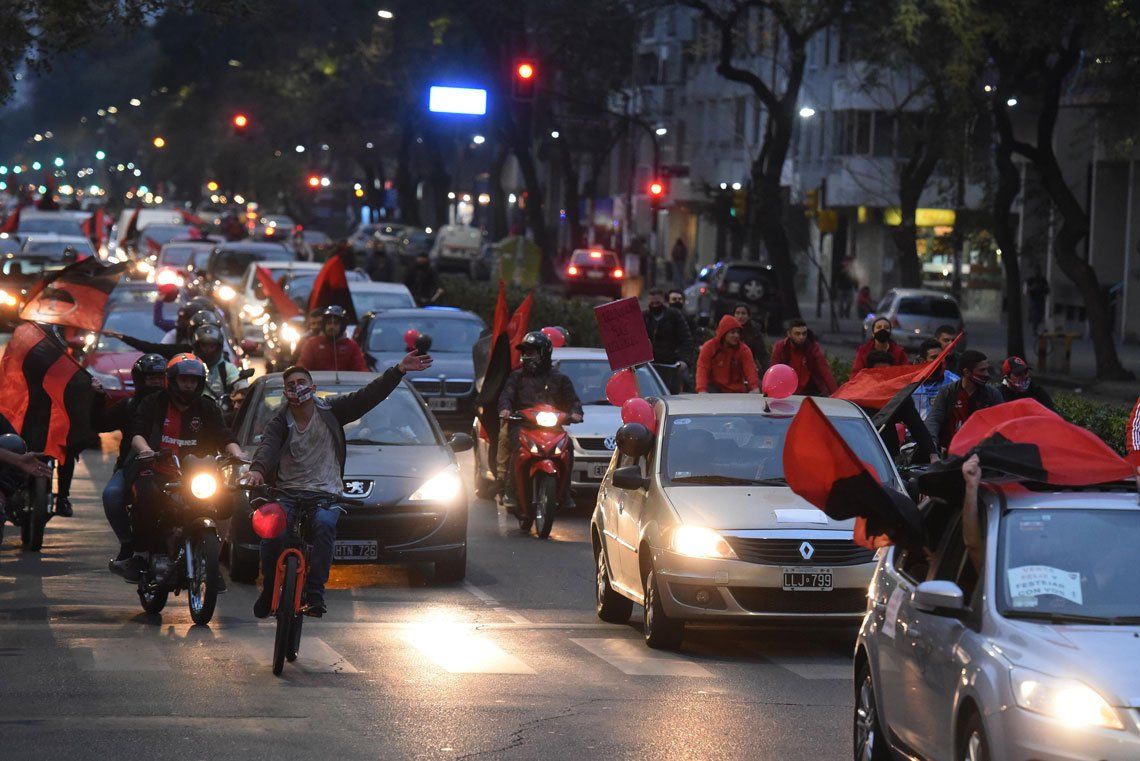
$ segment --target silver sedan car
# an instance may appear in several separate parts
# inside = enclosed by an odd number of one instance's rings
[[[948,522],[934,558],[893,549],[882,554],[870,590],[872,603],[858,635],[855,657],[854,759],[888,759],[893,753],[928,759],[1036,759],[1140,759],[1140,587],[1140,512],[1134,487],[1075,492],[1045,492],[987,486],[981,491],[986,510],[984,551],[980,574],[963,546],[960,515]]]

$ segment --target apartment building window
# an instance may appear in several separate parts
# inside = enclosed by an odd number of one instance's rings
[[[818,150],[817,157],[822,158],[828,154],[827,147],[829,112],[825,111],[820,111],[813,120],[818,122]]]
[[[896,140],[895,135],[896,119],[894,113],[882,112],[874,112],[874,122],[872,154],[877,157],[893,157]]]
[[[666,33],[669,38],[672,38],[676,36],[678,23],[677,17],[679,10],[676,6],[671,6],[665,11],[666,17],[665,21],[666,25]]]
[[[747,142],[746,125],[746,101],[744,97],[737,97],[735,101],[733,142],[739,146]]]
[[[835,117],[833,133],[833,142],[835,155],[871,155],[873,140],[873,112],[865,111],[846,110],[835,112]]]

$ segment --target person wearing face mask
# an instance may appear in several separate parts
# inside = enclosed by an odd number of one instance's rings
[[[1030,368],[1023,358],[1015,356],[1010,356],[1002,363],[1002,382],[1000,386],[1001,393],[1005,401],[1012,401],[1028,398],[1033,399],[1052,411],[1055,407],[1054,402],[1046,390],[1039,384],[1033,381],[1030,376]]]
[[[693,349],[692,337],[683,315],[676,310],[666,308],[663,291],[658,288],[651,288],[648,294],[647,309],[642,313],[653,350],[654,362],[665,365],[679,363],[677,368],[675,382],[671,384],[677,391],[688,376],[688,365]]]
[[[770,356],[770,364],[787,364],[797,373],[798,381],[796,394],[803,395],[828,396],[836,391],[838,386],[831,371],[826,357],[804,320],[796,319],[788,323],[786,336],[775,343]]]
[[[987,356],[976,350],[967,350],[962,353],[960,361],[961,378],[941,389],[933,401],[925,421],[926,426],[940,448],[946,449],[954,435],[975,411],[1000,404],[1004,401],[1000,392],[989,384],[990,370]]]
[[[211,324],[204,324],[197,328],[194,333],[192,348],[195,355],[206,364],[207,372],[204,396],[213,400],[224,408],[230,403],[231,394],[245,390],[249,383],[240,377],[240,370],[232,363],[226,360],[223,351],[223,337],[219,328]]]
[[[552,356],[553,345],[548,337],[540,331],[533,331],[526,334],[516,347],[520,353],[522,366],[509,374],[499,398],[498,411],[507,435],[499,441],[497,463],[497,482],[500,486],[503,505],[510,511],[518,505],[513,486],[513,469],[509,464],[517,448],[519,426],[516,422],[506,426],[508,417],[513,413],[542,404],[548,404],[568,415],[567,423],[581,422],[583,418],[582,404],[570,378],[557,370],[553,369]],[[569,508],[573,505],[567,493],[560,495],[560,502]],[[572,471],[572,459],[567,467]]]
[[[387,398],[399,385],[406,373],[425,370],[433,364],[430,355],[413,352],[359,390],[327,399],[318,398],[311,372],[303,366],[291,366],[282,373],[284,405],[266,425],[245,480],[248,485],[268,484],[282,490],[317,491],[337,494],[341,492],[346,455],[345,426],[361,418]],[[314,516],[313,545],[304,593],[309,614],[319,617],[325,612],[324,589],[331,567],[339,509],[319,510]],[[253,610],[255,617],[266,618],[270,612],[273,591],[274,567],[283,545],[282,538],[261,541],[262,588]],[[293,509],[287,498],[276,500],[288,512]]]
[[[696,385],[697,393],[760,393],[760,381],[756,364],[751,351],[741,338],[742,326],[736,318],[725,314],[718,325],[716,336],[705,343],[701,348],[698,356]]]
[[[333,305],[325,308],[322,318],[321,333],[306,339],[300,350],[299,364],[313,371],[355,371],[364,372],[368,369],[360,346],[346,336],[347,317],[343,307]]]
[[[435,302],[443,295],[444,291],[440,284],[439,278],[427,254],[421,253],[416,256],[414,263],[405,276],[404,283],[412,294],[418,306],[424,306]]]
[[[959,380],[959,376],[947,369],[943,363],[926,382],[920,385],[914,392],[912,396],[915,405],[921,418],[925,421],[929,413],[932,402],[941,389]],[[936,360],[943,350],[943,346],[935,339],[927,339],[920,346],[919,361],[924,363]]]
[[[891,339],[891,321],[885,318],[878,318],[872,324],[872,338],[861,345],[857,351],[851,370],[852,378],[867,365],[867,357],[873,351],[885,352],[891,356],[894,365],[909,365],[909,359],[904,348]]]

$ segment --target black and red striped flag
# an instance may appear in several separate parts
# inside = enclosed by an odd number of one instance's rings
[[[288,296],[273,278],[270,272],[260,266],[255,266],[255,274],[263,292],[270,301],[282,320],[286,320],[301,315],[301,309]]]
[[[65,351],[64,347],[35,324],[23,323],[14,332],[0,360],[0,411],[24,439],[30,451],[41,451],[59,460],[63,459],[68,449],[72,449],[92,436],[89,412],[94,401],[90,375]]]
[[[124,262],[106,266],[95,257],[89,257],[52,274],[43,280],[38,291],[33,292],[20,314],[21,319],[33,322],[61,325],[91,331],[98,331],[103,324],[107,302],[111,292],[116,287],[127,266]]]
[[[137,226],[141,208],[136,208],[129,218],[127,226],[125,230],[120,231],[118,243],[119,247],[125,247],[127,241],[131,240],[137,236],[138,230]]]
[[[93,212],[92,216],[83,222],[82,227],[84,233],[91,241],[97,252],[103,244],[104,226],[104,213],[102,209],[98,208]]]
[[[0,227],[0,233],[12,234],[17,232],[19,227],[21,212],[24,204],[20,204],[11,212]]]
[[[783,458],[784,477],[792,491],[836,521],[855,518],[854,540],[863,547],[874,548],[893,544],[914,547],[923,545],[922,517],[911,497],[883,486],[876,475],[854,452],[811,398],[805,397],[786,434]]]
[[[479,420],[491,443],[491,462],[494,460],[500,425],[497,406],[499,397],[510,373],[514,369],[518,353],[515,347],[527,331],[534,294],[529,294],[509,318],[505,286],[500,280],[493,320],[489,355],[478,398]]]
[[[344,260],[342,252],[338,251],[329,258],[318,272],[310,298],[309,305],[309,311],[335,305],[344,308],[349,323],[357,323],[357,318],[348,285]]]

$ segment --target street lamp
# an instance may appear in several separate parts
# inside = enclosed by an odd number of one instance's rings
[[[378,18],[385,20],[390,20],[394,19],[394,13],[390,10],[385,9],[381,9],[377,11]]]
[[[473,136],[472,141],[475,145],[480,145],[484,144],[486,139],[483,135],[477,135],[479,134]]]
[[[64,165],[64,159],[61,157],[55,157],[53,164],[58,168],[62,168]]]
[[[666,127],[662,126],[656,128],[655,133],[658,136],[663,136],[667,135],[668,131]]]
[[[560,132],[556,130],[552,131],[551,130],[550,137],[553,139],[559,139],[560,137]]]
[[[104,160],[106,157],[106,153],[102,150],[98,150],[95,154],[95,158],[100,161]]]
[[[166,142],[165,137],[159,136],[154,137],[152,142],[153,146],[157,149],[162,149],[166,146]]]
[[[1015,107],[1018,103],[1017,97],[1011,97],[1007,99],[1006,103],[1008,107]]]
[[[295,152],[299,154],[305,152],[305,147],[299,144],[295,146]]]
[[[808,119],[814,116],[816,113],[815,109],[809,106],[804,106],[798,112],[800,117],[804,119]]]

